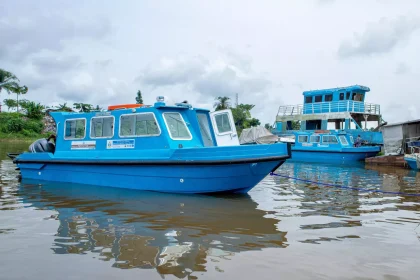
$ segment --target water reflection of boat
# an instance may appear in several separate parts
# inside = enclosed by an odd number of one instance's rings
[[[278,219],[264,218],[265,212],[256,209],[257,205],[249,196],[220,197],[197,195],[191,196],[134,191],[121,189],[79,185],[51,184],[44,185],[40,188],[32,186],[30,181],[25,180],[20,193],[24,203],[31,203],[32,207],[54,209],[58,212],[57,218],[60,224],[52,250],[58,254],[97,252],[102,260],[115,260],[114,266],[122,268],[154,268],[161,274],[172,274],[178,277],[185,277],[189,271],[205,271],[208,258],[216,258],[244,251],[273,247],[287,247],[285,233],[278,231],[276,227]]]
[[[284,166],[282,174],[291,177],[288,184],[292,190],[297,190],[300,197],[302,216],[360,216],[372,210],[364,209],[363,205],[368,199],[373,198],[373,204],[377,203],[375,199],[380,198],[391,199],[395,202],[400,200],[418,202],[418,197],[393,194],[383,194],[379,192],[360,192],[359,190],[346,188],[344,187],[354,187],[362,189],[389,192],[396,192],[410,194],[418,194],[420,189],[420,175],[415,174],[419,172],[402,169],[396,169],[392,167],[355,165],[340,166],[329,164],[314,165],[294,162],[289,162]],[[361,226],[360,222],[356,221],[346,221],[340,224],[336,223],[333,227],[344,226]],[[307,225],[307,227],[317,228],[330,227],[330,224],[320,225]],[[316,182],[325,183],[343,186],[344,188],[333,187],[315,183]],[[297,178],[308,180],[307,182],[297,181],[291,178]],[[285,180],[278,177],[274,180]],[[384,209],[377,209],[376,211],[384,211]]]
[[[360,205],[358,195],[358,191],[347,189],[340,189],[316,184],[315,182],[335,184],[340,184],[346,186],[357,186],[361,178],[364,171],[363,165],[357,163],[349,165],[321,164],[316,165],[307,163],[289,162],[283,170],[287,170],[281,174],[290,176],[289,185],[292,190],[298,190],[301,204],[300,208],[305,211],[300,214],[303,216],[360,216],[358,209]],[[358,223],[344,221],[341,226],[360,226],[362,224]],[[305,182],[294,180],[293,177],[310,181]],[[306,225],[309,227],[313,226],[318,228],[322,225]],[[332,225],[326,224],[325,227],[329,227]],[[336,227],[340,226],[337,222]]]

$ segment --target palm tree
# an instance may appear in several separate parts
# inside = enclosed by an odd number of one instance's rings
[[[20,86],[18,85],[19,79],[12,73],[7,71],[0,68],[0,94],[2,90],[5,90],[8,94],[13,93],[13,88]]]
[[[79,103],[74,103],[73,105],[75,109],[79,110],[79,112],[88,112],[92,111],[93,107],[91,104]]]
[[[17,102],[17,112],[19,112],[19,95],[22,94],[26,94],[28,91],[28,87],[24,86],[20,86],[17,84],[9,88],[9,90],[17,95],[16,104]]]
[[[65,104],[59,104],[58,107],[57,105],[55,109],[58,111],[72,112],[73,111],[69,106],[68,108],[67,103],[63,103]]]
[[[217,97],[216,100],[217,100],[214,104],[215,110],[217,111],[226,109],[231,108],[231,102],[229,100],[231,99],[228,97]]]

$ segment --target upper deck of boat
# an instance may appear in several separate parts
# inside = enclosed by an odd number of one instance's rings
[[[380,104],[364,103],[366,93],[370,91],[369,87],[358,85],[353,85],[353,86],[305,91],[303,92],[304,100],[304,104],[292,105],[283,105],[278,108],[277,121],[296,120],[336,118],[348,118],[352,115],[357,114],[361,114],[371,116],[370,119],[375,120],[381,114],[380,109]]]

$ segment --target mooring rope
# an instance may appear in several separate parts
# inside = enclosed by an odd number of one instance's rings
[[[326,183],[304,179],[299,178],[285,175],[278,174],[270,171],[270,175],[273,176],[281,177],[291,179],[298,181],[316,184],[325,186],[338,188],[343,189],[353,190],[363,192],[371,192],[376,193],[389,194],[405,196],[419,196],[420,198],[420,193],[410,194],[412,193],[398,192],[386,191],[375,189],[358,188],[358,187],[345,186],[337,184]]]

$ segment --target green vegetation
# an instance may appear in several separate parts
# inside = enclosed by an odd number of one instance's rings
[[[138,90],[137,95],[135,99],[136,100],[136,104],[143,104],[142,94],[140,90]]]
[[[0,139],[6,138],[15,139],[35,139],[45,137],[47,135],[42,133],[44,126],[42,120],[38,119],[31,119],[24,115],[20,113],[12,112],[14,113],[2,112],[0,114]]]
[[[7,98],[2,101],[7,107],[7,112],[0,112],[0,139],[35,139],[47,137],[52,133],[44,133],[45,119],[46,114],[44,110],[49,108],[41,104],[24,99],[19,100],[19,96],[28,93],[28,87],[20,85],[19,79],[12,73],[2,69],[0,69],[0,93],[6,93],[9,95],[16,94],[16,99],[12,98]],[[68,107],[66,102],[52,109],[56,111],[64,111],[71,112],[75,110],[81,112],[99,111],[103,110],[97,105],[95,108],[93,105],[84,103],[74,103],[72,108]]]
[[[217,97],[215,102],[214,105],[216,111],[223,110],[231,108],[230,98],[228,97]]]
[[[231,107],[230,97],[217,97],[214,106],[216,111],[227,109],[231,109],[235,124],[236,130],[239,135],[243,129],[261,125],[260,121],[257,119],[252,117],[250,111],[256,106],[249,104],[238,104],[235,108]]]
[[[39,104],[25,100],[19,100],[19,95],[25,94],[28,92],[28,88],[19,84],[19,79],[14,74],[3,69],[0,69],[0,95],[3,91],[8,94],[16,94],[16,100],[12,99],[5,99],[4,102],[8,108],[16,108],[16,112],[12,113],[0,112],[0,138],[34,138],[42,135],[43,128],[42,115],[43,117],[42,110],[45,108]],[[19,113],[19,106],[25,110],[26,115]]]
[[[300,121],[291,121],[292,130],[300,130]]]

